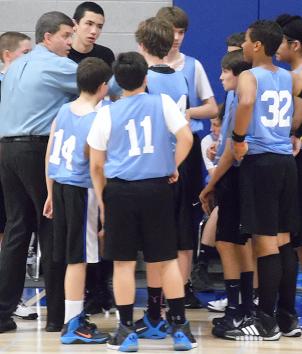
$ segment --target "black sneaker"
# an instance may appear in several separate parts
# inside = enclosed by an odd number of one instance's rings
[[[213,335],[220,338],[224,338],[226,332],[232,330],[236,329],[241,325],[243,321],[243,317],[239,314],[234,314],[226,313],[226,315],[221,318],[217,318],[213,320],[214,327],[213,326],[212,333]],[[218,321],[214,321],[214,320],[216,320]]]
[[[188,282],[185,286],[185,308],[195,309],[199,309],[203,307],[202,303],[200,301],[196,296],[194,293],[191,282]]]
[[[207,265],[200,263],[196,263],[198,264],[195,264],[192,271],[191,276],[192,285],[195,291],[202,292],[212,292],[213,290],[213,286],[212,288],[208,273],[208,267]]]
[[[281,333],[275,317],[274,316],[270,316],[261,311],[260,310],[257,314],[251,317],[244,320],[240,327],[235,329],[226,331],[223,338],[227,339],[243,341],[276,341],[281,337]]]
[[[221,317],[216,317],[212,319],[212,324],[215,326],[222,322],[227,321],[227,322],[231,319],[235,319],[235,322],[236,324],[239,320],[240,318],[242,321],[243,317],[239,309],[234,308],[226,307],[225,311],[225,315]]]
[[[300,337],[301,335],[301,329],[299,325],[299,321],[297,315],[292,314],[282,309],[278,309],[277,314],[276,316],[278,325],[281,331],[283,336],[288,337]]]
[[[108,286],[107,288],[105,288],[100,291],[99,298],[100,303],[104,311],[109,311],[114,308],[115,308],[114,300],[112,291],[111,290]]]
[[[190,350],[197,347],[198,345],[192,333],[191,334],[190,326],[188,321],[187,320],[185,324],[172,324],[172,336],[174,343],[174,350],[177,351],[185,351]]]
[[[7,318],[3,319],[0,319],[0,333],[3,333],[9,331],[15,330],[17,327],[16,323],[15,322],[12,318]]]
[[[138,337],[136,333],[135,332],[135,328],[133,327],[127,327],[120,323],[119,327],[115,333],[108,342],[107,344],[107,348],[123,352],[136,352],[138,349]]]
[[[88,322],[85,318],[83,314],[80,314],[71,319],[67,324],[64,324],[61,334],[61,344],[102,344],[107,342],[110,337],[109,333],[103,333],[99,331],[94,324]]]
[[[135,325],[135,330],[139,338],[152,339],[164,339],[167,335],[167,322],[161,318],[160,317],[157,321],[153,321],[149,316],[147,312],[144,312],[144,317],[135,322],[134,327]]]
[[[84,312],[90,315],[101,313],[102,313],[102,305],[97,297],[92,296],[90,295],[86,295],[84,306]]]

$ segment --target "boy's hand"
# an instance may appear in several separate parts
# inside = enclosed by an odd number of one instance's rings
[[[241,161],[244,157],[248,151],[248,145],[245,141],[241,142],[232,141],[232,146],[233,154],[235,158],[237,161]]]
[[[301,148],[301,140],[298,138],[294,136],[291,136],[291,139],[293,147],[293,156],[298,156],[296,155],[300,152]]]
[[[52,199],[51,197],[47,197],[46,201],[45,202],[43,210],[43,214],[46,218],[51,219],[53,218],[53,206]]]
[[[217,153],[217,143],[215,142],[213,143],[207,148],[206,153],[207,157],[212,161],[214,161],[215,158]]]
[[[188,122],[190,121],[191,117],[190,111],[188,108],[185,112],[185,117]]]
[[[168,183],[170,184],[175,183],[177,182],[179,177],[179,173],[177,169],[169,178]]]
[[[199,196],[200,202],[201,202],[203,211],[208,215],[210,215],[213,209],[214,203],[214,187],[212,187],[209,185],[207,185],[202,191]]]

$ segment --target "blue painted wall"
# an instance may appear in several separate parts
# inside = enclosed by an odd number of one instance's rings
[[[258,19],[273,19],[281,13],[297,14],[302,15],[302,0],[174,0],[174,5],[178,6],[185,10],[189,16],[190,24],[183,44],[182,51],[199,59],[204,66],[208,75],[213,89],[218,102],[222,102],[224,97],[224,93],[219,81],[220,71],[220,61],[226,50],[225,40],[228,35],[235,32],[245,31],[249,24]]]

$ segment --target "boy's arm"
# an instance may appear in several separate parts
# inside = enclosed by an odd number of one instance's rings
[[[202,191],[200,194],[199,198],[202,204],[204,210],[208,213],[210,213],[210,206],[211,196],[214,190],[217,183],[229,169],[232,165],[234,161],[234,158],[232,152],[231,144],[231,140],[229,137],[226,142],[226,146],[217,166],[216,167],[213,172],[213,174],[208,184]]]
[[[210,84],[206,73],[203,66],[199,61],[195,59],[195,78],[194,83],[196,91],[198,96],[203,103],[199,106],[189,108],[186,112],[186,118],[188,119],[192,117],[197,119],[212,118],[216,117],[218,114],[218,107]]]
[[[255,77],[248,71],[244,71],[239,75],[238,82],[237,90],[238,100],[238,105],[236,110],[235,123],[232,139],[233,141],[233,149],[236,160],[241,160],[246,153],[247,153],[248,147],[244,140],[246,134],[252,117],[254,106],[256,99],[257,85]]]
[[[90,172],[93,185],[94,189],[97,199],[100,210],[100,217],[103,228],[104,224],[104,212],[103,193],[104,187],[106,183],[106,179],[105,178],[103,169],[106,157],[106,151],[97,150],[90,147]]]
[[[301,125],[302,123],[302,73],[298,74],[294,73],[291,73],[293,80],[293,86],[294,106],[294,112],[292,124],[292,132],[295,133]]]
[[[176,167],[178,168],[179,166],[185,159],[189,153],[191,149],[193,142],[193,136],[188,124],[177,131],[175,134],[177,142],[176,141],[175,156]]]
[[[218,114],[218,107],[216,101],[214,97],[210,97],[210,98],[204,100],[202,105],[196,107],[192,107],[186,110],[186,118],[189,119],[193,117],[193,118],[198,119],[213,118],[217,116]]]
[[[55,118],[52,124],[49,138],[46,152],[45,157],[45,174],[47,190],[47,198],[44,205],[43,211],[43,215],[48,218],[52,218],[53,216],[53,206],[52,202],[53,186],[53,181],[52,179],[48,177],[48,167],[50,154],[54,136],[54,134],[56,126],[56,121]]]

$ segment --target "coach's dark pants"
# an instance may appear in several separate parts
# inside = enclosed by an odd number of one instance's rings
[[[32,232],[36,230],[38,234],[42,253],[42,265],[44,274],[47,297],[48,321],[63,325],[64,317],[64,265],[53,262],[52,257],[53,239],[52,222],[42,216],[43,208],[47,193],[45,179],[44,161],[47,143],[47,137],[30,141],[8,141],[0,143],[0,162],[1,176],[7,219],[0,257],[0,318],[9,317],[14,311],[22,294],[26,270],[26,262],[29,244]]]

